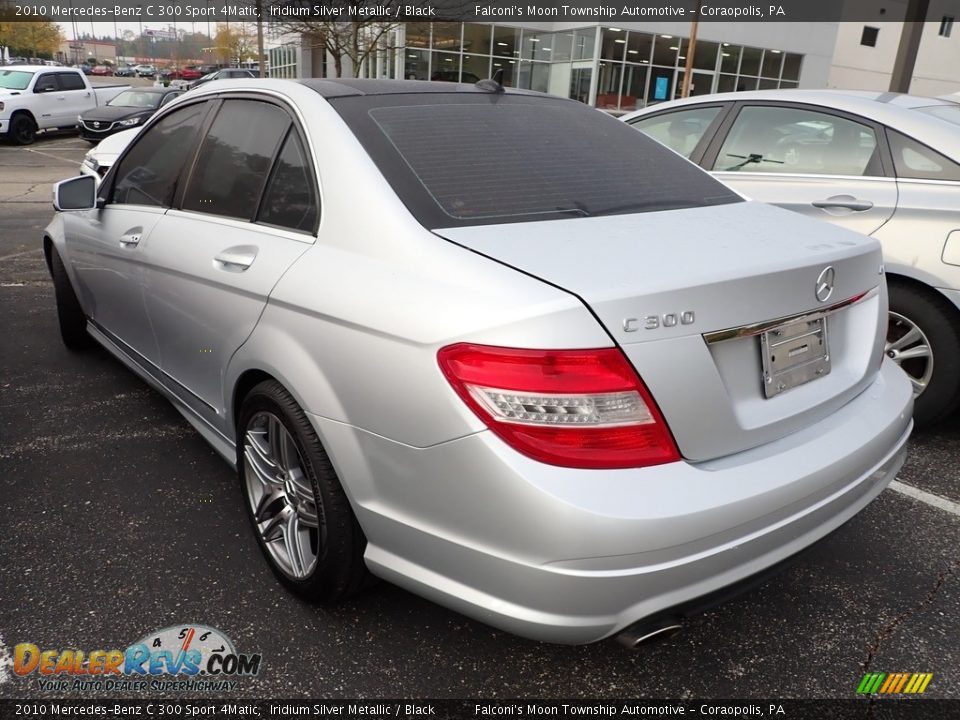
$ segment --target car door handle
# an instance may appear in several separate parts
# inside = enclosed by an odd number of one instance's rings
[[[122,245],[132,247],[138,245],[142,237],[140,232],[133,232],[122,235],[119,240]]]
[[[865,211],[875,207],[872,202],[858,199],[848,195],[841,195],[828,198],[825,200],[813,202],[811,206],[821,209],[841,208],[859,212]]]
[[[251,246],[238,246],[226,249],[219,253],[214,259],[215,266],[223,270],[231,272],[243,272],[251,266],[257,256],[258,248]]]

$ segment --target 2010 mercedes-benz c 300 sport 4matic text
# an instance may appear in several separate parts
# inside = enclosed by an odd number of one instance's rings
[[[43,237],[64,341],[75,349],[94,339],[168,397],[196,429],[235,467],[256,537],[274,572],[287,586],[311,598],[332,602],[359,591],[369,572],[495,626],[533,638],[565,643],[646,636],[803,549],[848,520],[879,494],[900,468],[911,423],[912,387],[899,367],[883,358],[887,303],[881,254],[877,241],[743,198],[644,134],[577,102],[501,88],[492,80],[473,85],[365,80],[253,81],[208,84],[172,102],[149,121],[99,184],[86,175],[55,187],[57,214]]]

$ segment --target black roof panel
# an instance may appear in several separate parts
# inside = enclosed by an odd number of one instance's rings
[[[490,94],[490,91],[478,88],[473,84],[411,80],[363,79],[346,78],[336,79],[304,79],[297,81],[314,90],[325,98],[333,98],[351,96],[408,94],[442,93],[463,93]],[[527,90],[505,88],[506,94],[543,96],[543,93]]]

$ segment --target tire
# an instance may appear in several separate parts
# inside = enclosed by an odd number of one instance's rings
[[[67,348],[74,351],[80,351],[85,350],[92,346],[92,339],[87,332],[87,319],[79,303],[69,278],[58,254],[55,249],[51,251],[51,274],[54,287],[58,321],[62,341]]]
[[[955,308],[944,298],[937,296],[934,292],[903,283],[891,282],[889,286],[890,314],[886,346],[887,356],[905,370],[913,383],[915,395],[914,420],[917,428],[927,427],[945,418],[956,410],[960,402],[960,325]]]
[[[31,144],[35,141],[37,128],[35,121],[29,115],[21,113],[14,116],[10,125],[8,136],[13,144],[22,146]]]
[[[363,560],[366,541],[328,456],[305,414],[282,385],[272,380],[256,385],[244,399],[239,414],[237,452],[238,474],[248,515],[259,545],[273,572],[284,585],[300,596],[315,602],[335,603],[356,594],[365,584],[369,575]],[[296,516],[296,524],[291,526],[291,516]]]

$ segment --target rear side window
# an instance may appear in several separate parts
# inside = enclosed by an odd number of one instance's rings
[[[628,123],[685,157],[689,157],[721,110],[721,106],[716,106],[672,112],[652,117],[643,117]]]
[[[952,181],[960,181],[960,165],[920,143],[898,132],[888,129],[887,132],[897,177],[912,179],[926,179]]]
[[[228,100],[223,103],[202,144],[183,201],[183,209],[248,220],[253,218],[275,154],[291,123],[290,119],[282,109],[269,103],[250,100]]]
[[[400,197],[421,223],[430,228],[643,212],[736,202],[741,199],[714,179],[624,123],[578,103],[537,97],[453,94],[341,97],[333,101]]]
[[[295,130],[291,129],[282,149],[268,184],[257,220],[263,223],[299,231],[310,232],[315,229],[318,217],[317,195],[313,175],[313,169],[308,160],[302,144]]]
[[[138,137],[136,143],[125,156],[118,167],[112,202],[120,204],[131,204],[167,207],[171,205],[184,164],[194,145],[194,141],[203,121],[207,108],[207,103],[197,103],[172,112]]]
[[[86,87],[82,78],[79,74],[73,73],[58,73],[60,88],[65,91],[72,90],[84,90]]]

